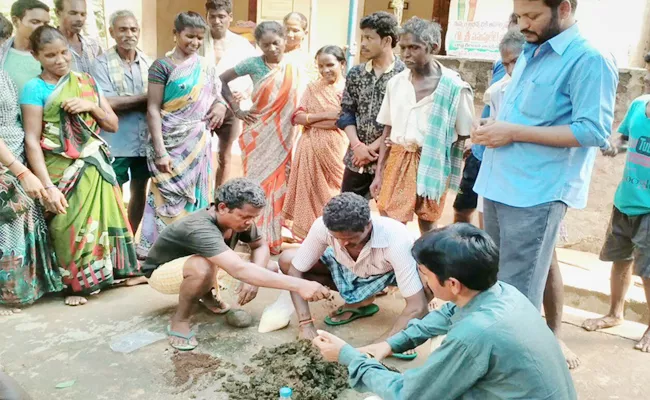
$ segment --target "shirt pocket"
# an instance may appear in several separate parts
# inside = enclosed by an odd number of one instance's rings
[[[557,93],[557,89],[554,84],[548,83],[538,83],[531,81],[527,81],[524,85],[522,96],[519,100],[520,106],[520,112],[527,117],[547,122],[553,119],[555,113],[556,105],[555,97]]]

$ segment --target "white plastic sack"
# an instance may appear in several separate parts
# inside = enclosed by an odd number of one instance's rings
[[[290,292],[286,291],[282,291],[277,300],[272,304],[266,307],[262,315],[258,328],[258,332],[262,333],[266,333],[282,329],[289,325],[292,316],[294,312],[294,306],[291,297]]]

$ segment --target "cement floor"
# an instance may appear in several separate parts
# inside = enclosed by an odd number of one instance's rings
[[[63,306],[61,298],[47,299],[15,316],[0,318],[0,363],[8,374],[14,377],[36,400],[45,399],[77,400],[100,399],[106,400],[147,399],[227,399],[215,381],[203,381],[194,386],[174,387],[169,383],[172,351],[164,340],[128,354],[115,353],[109,346],[115,337],[144,328],[163,333],[177,298],[159,294],[145,285],[133,288],[116,288],[99,294],[83,307],[73,308]],[[573,374],[581,399],[603,400],[608,399],[648,399],[646,379],[650,374],[650,355],[633,350],[634,341],[617,336],[601,333],[590,333],[566,323],[565,336],[567,344],[581,356],[584,365]],[[296,335],[295,322],[286,330],[260,335],[255,326],[242,330],[228,327],[223,319],[199,310],[194,319],[200,345],[196,351],[208,353],[239,365],[245,364],[262,346],[273,346],[293,339]],[[401,310],[403,301],[389,295],[378,300],[381,310],[375,317],[330,330],[356,346],[375,341],[390,325],[392,320]],[[276,291],[261,290],[257,300],[245,308],[258,320],[265,306],[277,297]],[[388,362],[401,369],[415,367],[424,362],[429,347],[426,343],[420,351],[421,356],[412,363],[393,361]],[[324,306],[316,304],[311,307],[320,322],[326,313]],[[364,399],[363,395],[348,390],[340,398],[349,400]],[[56,384],[74,379],[76,384],[66,389],[55,389]]]

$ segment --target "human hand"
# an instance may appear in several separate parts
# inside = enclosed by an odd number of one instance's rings
[[[321,300],[329,297],[330,293],[329,289],[317,282],[305,280],[301,285],[298,291],[298,293],[304,300],[312,302]]]
[[[334,335],[322,330],[317,330],[318,335],[312,342],[320,351],[324,359],[331,362],[337,362],[339,358],[340,350],[347,344],[345,341]]]
[[[626,152],[626,141],[623,136],[619,136],[615,141],[608,141],[608,149],[601,149],[602,154],[607,157],[614,157],[621,153]]]
[[[383,360],[389,356],[393,353],[390,345],[386,342],[382,342],[373,344],[356,349],[360,352],[369,354],[379,361]]]
[[[226,112],[227,112],[227,107],[222,103],[216,103],[211,109],[205,118],[208,122],[208,129],[213,130],[221,127],[224,121]]]
[[[255,299],[258,293],[258,287],[247,284],[243,282],[239,282],[241,283],[235,291],[235,294],[238,294],[238,304],[242,306],[246,304]]]
[[[379,196],[381,189],[382,184],[382,180],[380,176],[380,174],[376,174],[374,179],[370,186],[370,193],[376,201]]]
[[[245,93],[237,91],[233,91],[232,94],[233,100],[238,103],[246,99],[247,97],[247,95]]]
[[[235,116],[239,119],[248,124],[252,124],[256,122],[257,120],[257,116],[251,111],[244,111],[240,109],[239,109],[234,112]]]
[[[34,174],[29,171],[26,171],[20,176],[19,180],[21,185],[28,195],[30,197],[35,200],[49,201],[49,196],[47,191],[44,187],[41,182]]]
[[[54,186],[47,189],[49,200],[46,204],[46,209],[51,212],[58,214],[67,214],[66,210],[69,206],[67,201],[65,197],[61,191],[56,187]]]
[[[371,150],[368,146],[363,143],[358,143],[353,151],[353,159],[355,166],[360,167],[368,164],[377,160],[378,156],[377,152]]]
[[[497,148],[509,145],[514,142],[514,125],[506,122],[490,120],[483,125],[472,130],[471,137],[472,143],[485,146],[489,148]]]
[[[71,114],[76,114],[93,111],[98,104],[79,98],[70,98],[62,102],[61,107],[67,112]]]
[[[173,163],[171,158],[165,151],[165,155],[161,157],[156,157],[155,162],[155,164],[158,169],[161,173],[171,173],[173,169]]]

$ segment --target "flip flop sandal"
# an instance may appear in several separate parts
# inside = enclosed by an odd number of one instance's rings
[[[369,317],[375,314],[379,311],[379,307],[375,304],[371,304],[366,306],[358,308],[345,308],[341,307],[336,311],[335,316],[339,316],[349,312],[353,315],[349,319],[341,321],[333,321],[328,315],[324,321],[326,325],[333,326],[339,326],[347,324],[357,319]]]
[[[390,356],[397,359],[408,361],[411,361],[417,358],[418,355],[417,352],[412,354],[394,353]]]
[[[190,340],[196,335],[194,331],[192,331],[187,335],[177,332],[171,330],[171,326],[169,324],[167,327],[167,332],[168,336],[180,338],[186,340],[187,344],[185,345],[169,344],[174,348],[180,351],[190,351],[195,349],[199,345],[194,345],[190,344]]]

